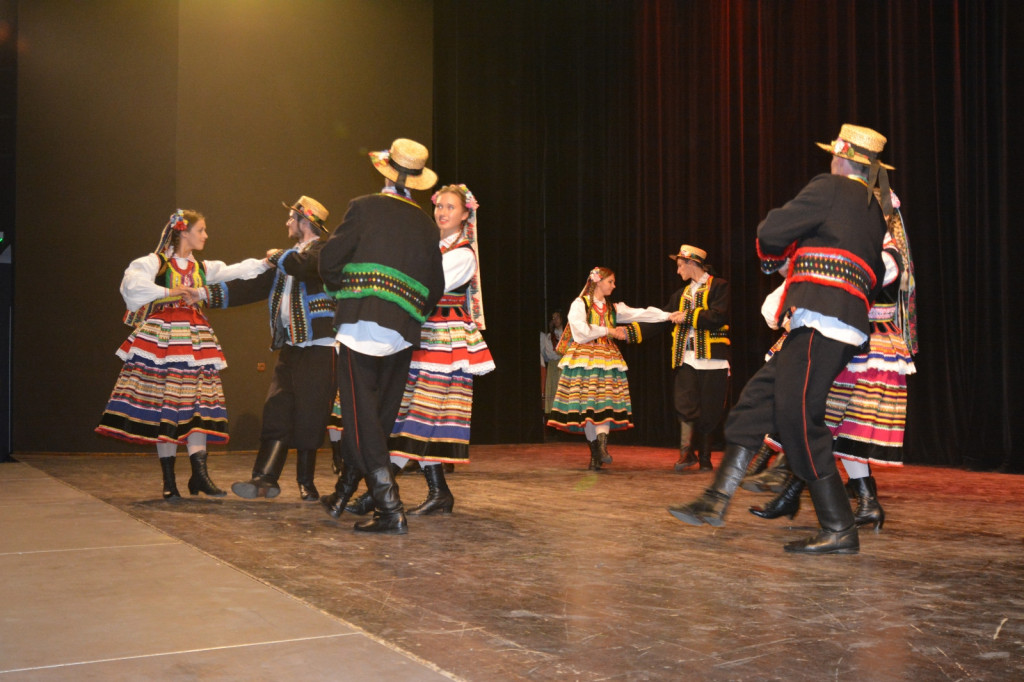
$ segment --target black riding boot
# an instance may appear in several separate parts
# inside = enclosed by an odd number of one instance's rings
[[[181,497],[176,485],[175,469],[176,457],[172,456],[170,457],[158,457],[161,466],[163,477],[163,499],[169,501],[179,501]]]
[[[786,552],[816,554],[856,554],[859,550],[859,541],[856,523],[843,482],[838,473],[833,473],[825,477],[810,482],[808,486],[821,528],[816,536],[788,543],[784,547]]]
[[[252,472],[252,478],[248,481],[232,483],[231,489],[236,495],[248,499],[252,499],[260,497],[275,498],[280,492],[278,481],[286,460],[288,449],[286,444],[281,441],[271,440],[262,442]]]
[[[614,460],[609,453],[607,447],[608,437],[608,433],[599,433],[597,436],[596,441],[598,445],[598,450],[602,463],[610,463]]]
[[[778,493],[782,491],[791,472],[784,452],[780,452],[774,463],[761,473],[753,476],[746,476],[741,485],[742,488],[749,491],[765,493],[769,492]]]
[[[680,439],[679,458],[673,467],[675,471],[681,473],[698,464],[698,460],[693,451],[692,445],[693,437],[693,422],[680,421]]]
[[[767,442],[763,442],[758,450],[747,472],[747,476],[754,476],[763,472],[767,467],[770,459],[775,453],[774,449],[769,446]]]
[[[873,525],[876,532],[881,529],[885,519],[885,513],[877,498],[876,480],[871,476],[851,480],[855,485],[857,492],[858,505],[855,515],[855,519],[857,527]]]
[[[699,466],[698,471],[703,472],[707,471],[709,472],[714,470],[711,461],[711,436],[708,434],[702,434],[700,451],[698,453],[698,458]]]
[[[588,466],[588,470],[596,471],[600,471],[602,467],[602,458],[598,442],[596,439],[592,441],[588,441],[588,445],[590,449],[590,461]]]
[[[723,458],[712,485],[697,499],[689,503],[669,507],[668,511],[676,518],[692,525],[702,525],[723,526],[724,516],[732,497],[743,478],[749,463],[755,454],[753,450],[747,449],[735,444],[727,444]]]
[[[337,476],[341,475],[344,465],[344,459],[342,453],[342,440],[335,441],[330,439],[330,443],[332,451],[332,471]]]
[[[373,497],[374,506],[377,511],[371,520],[358,522],[354,526],[354,530],[362,532],[385,534],[406,534],[408,530],[407,522],[397,486],[390,466],[385,466],[370,472],[365,479]]]
[[[371,492],[369,490],[345,507],[345,511],[360,516],[366,515],[374,510],[374,504]],[[396,478],[403,473],[403,468],[391,462],[390,466],[392,471],[392,475]]]
[[[296,473],[300,496],[302,500],[314,502],[319,500],[319,494],[314,482],[315,475],[317,450],[313,449],[311,450],[297,450],[297,464]]]
[[[351,461],[346,461],[341,468],[341,473],[337,479],[334,492],[320,498],[320,502],[330,516],[336,519],[340,517],[343,512],[348,510],[348,502],[358,487],[361,476],[357,467],[353,465]]]
[[[773,519],[783,516],[787,516],[792,520],[800,508],[800,500],[802,492],[806,486],[805,482],[794,474],[790,474],[789,478],[782,492],[763,507],[759,506],[750,506],[749,511],[755,515],[767,519]]]
[[[207,458],[208,454],[205,450],[189,454],[192,474],[188,482],[188,488],[191,495],[197,495],[200,491],[207,495],[219,497],[227,495],[225,491],[217,487],[210,478],[207,468]]]
[[[442,464],[431,464],[422,469],[428,485],[428,497],[423,503],[407,512],[408,515],[426,515],[436,513],[448,514],[452,512],[454,502],[454,498],[447,485]]]

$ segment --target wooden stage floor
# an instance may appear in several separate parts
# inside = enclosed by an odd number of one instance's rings
[[[677,453],[669,449],[617,446],[612,439],[613,462],[600,475],[585,471],[588,453],[583,441],[472,447],[473,463],[447,476],[456,500],[454,515],[410,518],[408,536],[367,536],[351,531],[352,516],[333,522],[318,505],[300,502],[294,481],[294,452],[286,465],[282,495],[274,500],[187,497],[187,459],[178,458],[178,482],[186,500],[175,505],[160,501],[161,479],[155,456],[32,454],[16,458],[249,575],[427,662],[455,680],[1024,680],[1024,476],[913,466],[875,471],[887,519],[882,532],[862,531],[859,555],[815,557],[785,554],[782,544],[812,533],[817,526],[808,496],[795,520],[761,521],[746,510],[770,498],[739,490],[722,529],[690,527],[670,517],[665,506],[691,499],[710,481],[710,474],[676,474],[671,469]],[[208,468],[221,488],[249,477],[253,454],[213,454]],[[406,507],[423,501],[424,477],[409,472],[398,479]],[[317,484],[323,494],[333,487],[328,450],[320,450]],[[350,669],[336,679],[365,678]],[[296,669],[295,679],[316,679]],[[173,629],[174,613],[161,615]]]

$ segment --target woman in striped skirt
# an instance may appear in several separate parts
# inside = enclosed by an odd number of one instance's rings
[[[640,342],[639,322],[680,322],[684,313],[678,311],[671,313],[652,307],[642,309],[632,308],[623,303],[611,303],[608,298],[616,287],[614,271],[603,267],[595,267],[589,274],[585,287],[571,305],[559,351],[564,353],[559,365],[561,371],[550,416],[547,425],[565,432],[585,435],[590,447],[590,470],[598,471],[613,459],[606,449],[609,431],[631,429],[631,402],[626,374],[627,366],[617,346],[613,341]]]
[[[170,217],[155,251],[130,263],[119,287],[128,310],[123,321],[135,329],[115,353],[125,362],[96,432],[105,436],[156,447],[163,474],[163,499],[171,501],[181,499],[175,481],[174,464],[178,445],[187,445],[192,471],[188,486],[190,494],[225,495],[210,479],[207,469],[207,442],[226,443],[228,439],[225,401],[219,371],[227,366],[225,357],[202,309],[199,291],[205,284],[255,277],[269,267],[263,259],[249,259],[231,266],[219,261],[197,261],[192,252],[201,251],[207,239],[205,219],[199,212],[179,209]]]
[[[418,460],[428,484],[428,497],[421,505],[407,511],[408,516],[452,512],[454,498],[446,482],[443,464],[468,463],[474,378],[493,371],[495,367],[491,354],[480,332],[485,326],[482,302],[477,235],[477,200],[464,184],[444,186],[432,196],[435,221],[438,227],[445,279],[445,293],[422,327],[420,347],[414,350],[404,395],[389,443],[392,465],[400,469],[411,460]],[[365,513],[367,503],[360,498],[353,506],[356,513]]]

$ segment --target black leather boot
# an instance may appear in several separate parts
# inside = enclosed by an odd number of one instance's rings
[[[369,490],[361,495],[345,507],[345,511],[360,516],[366,515],[374,510],[374,504],[371,492]],[[399,467],[397,464],[391,463],[390,466],[394,477],[397,477],[403,473],[403,467]]]
[[[747,472],[747,476],[754,476],[760,474],[767,468],[769,461],[776,452],[766,442],[762,442],[762,444],[755,455]]]
[[[806,539],[788,543],[784,547],[786,552],[813,554],[854,554],[859,552],[859,538],[854,516],[843,482],[838,473],[833,473],[825,477],[811,482],[808,486],[821,528],[817,535]]]
[[[858,506],[854,516],[857,527],[873,525],[876,532],[880,531],[884,523],[885,517],[884,511],[877,499],[876,480],[871,476],[851,480],[857,492]]]
[[[169,501],[177,501],[181,499],[180,494],[176,486],[175,470],[176,456],[169,457],[158,457],[161,466],[163,477],[163,499]]]
[[[697,455],[699,464],[698,471],[701,472],[709,472],[714,470],[711,462],[711,437],[707,434],[702,434],[700,450]]]
[[[191,495],[197,495],[200,491],[207,495],[219,497],[226,495],[226,492],[215,485],[208,474],[207,465],[207,459],[208,453],[204,450],[189,455],[192,472],[192,474],[188,482],[188,488]]]
[[[442,464],[431,464],[422,469],[428,485],[428,497],[423,503],[407,512],[408,515],[427,515],[435,513],[451,514],[454,503],[454,498],[447,485]]]
[[[692,445],[693,435],[693,422],[680,422],[680,445],[679,458],[673,467],[674,471],[681,473],[698,464],[697,458],[693,451]]]
[[[370,472],[365,479],[372,495],[376,512],[371,520],[358,522],[354,526],[354,530],[361,532],[384,534],[406,534],[408,530],[407,522],[399,492],[391,467],[385,466]]]
[[[699,497],[690,503],[667,507],[668,511],[676,518],[692,525],[708,524],[716,527],[724,525],[724,515],[731,499],[744,476],[748,465],[755,452],[735,444],[727,444],[723,458],[712,485]]]
[[[330,443],[332,451],[332,471],[337,476],[341,475],[344,465],[344,460],[342,452],[342,441],[338,440],[339,441],[330,440]]]
[[[347,503],[358,487],[361,476],[357,467],[353,465],[351,461],[346,461],[342,467],[342,472],[336,483],[334,492],[319,499],[327,514],[336,519],[340,517],[343,512],[348,510]]]
[[[274,498],[280,493],[278,481],[287,457],[288,446],[282,441],[271,440],[262,442],[253,468],[252,477],[249,481],[232,483],[231,489],[236,495],[248,499],[254,499],[259,497]]]
[[[312,450],[297,450],[297,460],[296,473],[300,496],[302,500],[313,502],[318,501],[320,496],[314,482],[315,475],[317,450]]]
[[[602,468],[602,459],[597,439],[587,442],[590,449],[590,461],[588,466],[588,470],[595,471],[600,471]]]
[[[741,485],[743,489],[754,492],[767,493],[767,492],[778,493],[782,491],[791,472],[784,452],[780,452],[774,463],[761,473],[753,476],[746,476]]]
[[[759,506],[750,506],[749,511],[756,516],[767,519],[773,519],[783,516],[787,516],[792,520],[800,508],[800,500],[802,492],[806,486],[805,482],[794,474],[790,474],[789,478],[782,492],[763,507]]]
[[[607,447],[608,437],[608,433],[599,433],[597,436],[596,441],[598,445],[598,451],[602,463],[610,463],[614,460],[609,453]]]

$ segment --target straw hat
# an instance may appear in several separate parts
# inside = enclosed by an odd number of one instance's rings
[[[830,143],[815,143],[818,147],[839,157],[867,166],[871,166],[883,149],[887,140],[883,135],[869,128],[848,124],[844,124],[837,139]],[[878,161],[878,165],[888,170],[894,170],[894,167]]]
[[[425,167],[428,156],[428,151],[426,147],[419,143],[409,139],[400,138],[393,141],[390,150],[369,153],[373,165],[383,176],[391,180],[400,186],[420,190],[429,189],[437,183],[437,175],[431,170]]]
[[[294,211],[317,227],[326,232],[327,230],[326,224],[329,214],[328,210],[320,203],[311,197],[305,196],[301,196],[291,207],[282,201],[282,205],[292,211]]]
[[[671,254],[668,256],[670,260],[677,261],[680,257],[697,263],[702,266],[706,263],[707,252],[691,245],[683,244],[677,254]]]

